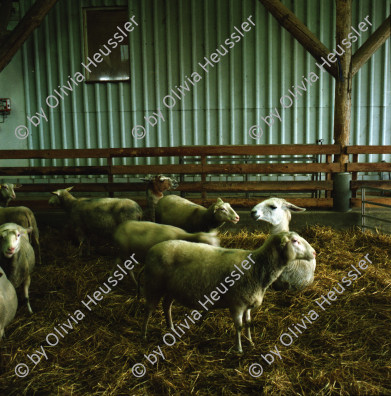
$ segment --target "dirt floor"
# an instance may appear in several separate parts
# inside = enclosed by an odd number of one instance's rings
[[[243,354],[233,353],[234,337],[233,322],[227,310],[214,311],[197,320],[191,315],[191,310],[173,304],[173,320],[178,326],[190,317],[194,322],[187,321],[189,328],[165,338],[167,346],[162,339],[167,332],[161,308],[156,312],[150,321],[148,342],[139,337],[144,308],[144,300],[137,301],[135,289],[128,274],[98,303],[89,303],[90,311],[83,303],[101,287],[106,290],[104,284],[115,269],[113,253],[107,246],[98,246],[88,260],[78,258],[78,247],[66,240],[60,231],[48,227],[41,232],[42,266],[38,266],[32,278],[30,299],[34,314],[30,316],[25,305],[19,307],[15,320],[6,330],[6,338],[1,344],[0,395],[246,395],[333,395],[391,395],[391,236],[363,233],[358,230],[336,231],[328,227],[311,227],[301,234],[317,251],[317,266],[314,285],[299,293],[267,291],[262,307],[252,312],[254,348],[243,336]],[[237,234],[227,233],[221,236],[222,246],[249,249],[260,247],[266,234],[241,232]],[[335,293],[336,300],[323,303],[323,310],[317,303],[334,287],[342,293]],[[352,264],[361,274],[349,286],[341,280],[353,270]],[[357,266],[366,254],[371,262],[364,271]],[[164,357],[153,355],[153,351],[159,351]],[[39,359],[43,350],[46,355]]]

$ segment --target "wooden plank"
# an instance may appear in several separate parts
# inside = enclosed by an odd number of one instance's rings
[[[354,76],[359,70],[370,58],[385,42],[391,35],[391,14],[361,46],[355,53],[352,58],[352,76]]]
[[[202,171],[208,174],[243,174],[247,173],[252,174],[270,174],[274,173],[287,174],[303,174],[323,172],[338,172],[340,168],[339,164],[334,163],[332,164],[314,163],[304,164],[280,164],[208,164],[201,168],[200,165],[184,164],[186,165],[147,165],[125,166],[112,166],[112,173],[115,175],[130,174],[155,174],[159,173],[170,174],[201,174]]]
[[[365,186],[368,187],[381,188],[386,189],[390,189],[391,191],[391,180],[381,181],[368,181],[358,180],[356,181],[351,181],[351,189],[354,190],[360,189],[360,188]]]
[[[30,8],[12,32],[1,44],[0,51],[0,72],[4,69],[29,36],[41,23],[47,14],[56,3],[59,0],[37,0]]]
[[[195,183],[183,183],[178,186],[177,190],[180,191],[191,192],[202,191],[204,190],[210,192],[258,192],[265,191],[269,192],[274,191],[287,191],[285,192],[298,191],[329,190],[330,192],[333,188],[333,181],[275,181],[273,182],[217,182]]]
[[[110,149],[52,149],[48,150],[0,150],[0,158],[3,159],[55,159],[78,158],[105,158],[109,157],[110,153]]]
[[[42,167],[0,167],[0,176],[21,176],[44,175],[105,175],[109,173],[108,167],[104,166],[81,166],[79,167],[75,166],[61,167],[47,166]]]
[[[191,156],[199,156],[203,155],[207,156],[236,155],[304,155],[327,154],[340,154],[341,148],[337,145],[304,145],[295,144],[293,145],[246,145],[224,146],[193,146],[171,147],[135,148],[90,149],[64,149],[42,150],[0,150],[0,159],[44,159],[85,158],[131,157]]]
[[[119,157],[170,156],[199,156],[203,155],[208,156],[243,155],[301,155],[328,154],[338,154],[342,151],[338,145],[317,145],[296,144],[292,145],[259,145],[207,146],[195,146],[142,148],[132,149],[111,149],[111,155]]]
[[[349,144],[351,113],[351,97],[352,77],[350,69],[352,52],[351,47],[346,47],[341,57],[338,57],[340,66],[339,74],[336,78],[334,110],[334,139],[335,143],[340,145],[343,149]],[[351,0],[336,0],[336,43],[340,44],[348,35],[351,29]],[[343,152],[338,159],[341,166],[341,171],[343,171],[349,159],[347,154]]]
[[[325,190],[330,191],[334,188],[332,181],[274,181],[270,182],[186,182],[180,183],[176,191],[193,192],[200,192],[204,191],[211,192],[240,192],[285,191],[287,192],[296,191],[300,192],[318,190]],[[125,192],[146,191],[146,183],[76,183],[72,191],[77,192]],[[51,192],[60,189],[66,188],[73,185],[72,183],[39,183],[35,184],[25,184],[17,190],[17,194],[33,192]]]
[[[206,165],[206,158],[205,156],[201,156],[201,165],[203,170]],[[202,188],[201,198],[205,200],[207,198],[206,189],[204,188]],[[206,183],[206,174],[203,172],[201,175],[201,183],[202,185]]]
[[[370,200],[373,200],[371,201],[376,202],[384,204],[391,205],[391,198],[381,197],[383,198],[377,198],[371,197]],[[361,199],[359,198],[352,198],[351,201],[353,207],[361,207]],[[366,204],[366,208],[370,207],[371,208],[381,208],[378,206],[374,205]]]
[[[78,183],[73,183],[45,183],[23,184],[17,191],[17,195],[20,195],[20,193],[41,192],[51,192],[59,189],[63,189],[68,187],[73,186],[73,192],[102,192],[106,193],[111,192],[146,191],[146,183]]]
[[[301,207],[310,208],[332,208],[333,204],[333,200],[330,198],[289,198],[289,202]],[[48,200],[18,200],[16,205],[13,200],[12,206],[27,206],[34,211],[41,210],[49,211],[54,211],[52,207],[49,206]],[[243,198],[226,198],[222,198],[225,202],[229,202],[234,208],[243,208],[250,209],[257,204],[267,198],[253,198],[249,199]],[[191,198],[191,201],[195,203],[200,204],[207,207],[216,202],[216,199],[211,199],[203,200],[199,198],[195,199]],[[146,198],[138,199],[137,196],[134,200],[138,202],[142,208],[146,208]],[[62,210],[57,208],[56,211]],[[133,199],[130,195],[129,198]]]
[[[353,146],[348,146],[346,149],[347,154],[391,154],[391,145],[369,145],[371,146],[365,145],[351,145]]]
[[[243,174],[247,173],[252,174],[258,174],[263,173],[270,174],[274,173],[285,174],[305,174],[323,172],[338,172],[340,168],[337,163],[329,164],[318,163],[300,164],[294,164],[290,163],[280,164],[210,164],[203,166],[200,164],[170,165],[140,165],[130,166],[118,165],[110,167],[104,166],[82,166],[56,167],[52,166],[38,167],[4,167],[0,168],[0,176],[21,176],[44,175],[107,175],[111,172],[113,175],[134,174],[203,174]]]
[[[391,172],[391,163],[351,163],[347,164],[347,171],[350,172]]]
[[[318,62],[323,63],[321,59],[322,57],[326,59],[328,54],[331,52],[295,15],[295,14],[286,7],[278,0],[259,0],[265,7],[277,20],[279,24],[291,33],[291,34]],[[335,63],[331,63],[331,67],[324,68],[337,79],[337,68]]]

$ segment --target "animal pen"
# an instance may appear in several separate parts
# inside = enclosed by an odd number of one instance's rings
[[[390,66],[391,7],[389,0],[159,0],[0,0],[0,253],[0,333],[5,326],[5,338],[1,339],[0,394],[9,395],[243,395],[376,395],[391,394],[390,300],[391,214],[391,89]],[[13,213],[27,215],[22,238],[36,253],[29,291],[32,315],[24,303],[24,291],[8,282],[18,292],[18,311],[13,316],[2,285],[10,279],[9,263],[19,246],[6,235],[19,219]],[[177,286],[169,271],[187,269],[183,257],[196,266],[191,279],[180,285],[188,294],[201,292],[202,302],[210,301],[208,310],[201,304],[185,306],[174,300],[172,307],[173,327],[166,327],[168,294],[150,319],[146,339],[140,334],[147,310],[149,286],[163,280],[165,294]],[[152,231],[161,218],[163,203],[174,195],[180,204],[169,207],[158,235],[148,234],[155,244],[142,261],[133,256],[123,260],[113,234],[129,243],[143,237],[131,231],[132,222]],[[259,249],[278,239],[282,243],[258,267],[264,283],[260,289],[245,267],[252,261],[229,262],[232,257],[261,255]],[[236,216],[215,229],[199,229],[186,233],[187,222],[206,218],[205,224],[230,211]],[[238,299],[227,309],[211,309],[237,295],[248,305],[240,320],[233,314]],[[37,219],[41,264],[31,238],[23,235]],[[310,280],[301,290],[288,283],[290,271],[298,280],[305,269]],[[170,230],[204,242],[183,242],[167,236]],[[239,353],[233,343],[241,319],[243,352]],[[140,221],[120,207],[125,203],[144,213]],[[286,260],[302,253],[305,245],[294,231],[315,249],[305,248],[306,258]],[[160,261],[162,278],[153,278],[151,268]],[[202,253],[220,257],[211,268]],[[119,204],[117,212],[107,210],[109,204]],[[10,207],[1,208],[2,198]],[[131,280],[134,271],[138,285]]]

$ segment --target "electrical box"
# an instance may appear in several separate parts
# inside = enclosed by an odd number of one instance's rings
[[[11,100],[8,98],[0,98],[0,116],[2,116],[2,122],[4,122],[4,118],[8,116],[10,114],[11,110]]]

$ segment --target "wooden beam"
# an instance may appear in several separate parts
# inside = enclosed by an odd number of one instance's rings
[[[379,163],[351,163],[347,164],[347,171],[350,172],[391,172],[391,163],[383,162]]]
[[[322,58],[327,59],[327,55],[331,52],[295,15],[295,14],[286,7],[278,0],[259,0],[270,13],[276,18],[280,25],[290,32],[295,39],[319,62],[323,63]],[[338,72],[336,64],[332,63],[330,67],[325,65],[324,67],[333,77],[338,78]]]
[[[391,190],[391,180],[385,180],[381,181],[375,180],[359,180],[355,181],[351,181],[351,189],[354,190],[360,189],[362,187],[373,187],[378,188],[387,189]]]
[[[175,191],[193,192],[259,192],[263,191],[269,192],[276,191],[292,192],[294,191],[299,192],[319,190],[325,190],[332,191],[334,182],[330,181],[289,181],[287,185],[287,181],[253,182],[184,182],[179,184]],[[131,192],[146,191],[147,183],[122,183],[116,182],[114,183],[75,183],[72,192]],[[18,189],[18,195],[26,193],[37,192],[49,193],[58,189],[64,189],[74,184],[72,183],[33,183],[31,184],[25,184]],[[388,184],[391,185],[391,180]]]
[[[0,159],[47,159],[82,158],[137,157],[149,157],[176,156],[180,157],[189,156],[222,156],[245,155],[301,155],[330,154],[340,154],[341,148],[336,145],[283,144],[279,145],[253,145],[215,146],[198,146],[164,147],[121,148],[101,149],[64,149],[42,150],[0,150]]]
[[[58,0],[37,0],[31,7],[9,36],[7,36],[7,40],[0,45],[0,72],[4,69],[29,36],[41,23],[44,18],[53,6],[56,4]]]
[[[355,53],[352,58],[352,76],[354,76],[358,71],[369,59],[377,50],[381,46],[385,43],[385,42],[391,35],[391,14],[379,27],[362,45]]]
[[[348,155],[344,153],[349,143],[350,131],[351,109],[351,100],[352,78],[350,67],[351,67],[351,47],[346,49],[344,53],[339,59],[339,63],[341,68],[340,75],[336,80],[335,93],[334,118],[334,142],[342,147],[343,153],[338,157],[342,172],[345,165],[348,161]],[[348,36],[351,28],[351,0],[336,0],[336,42],[339,43]]]
[[[353,146],[348,146],[346,149],[346,153],[349,154],[391,154],[391,145],[373,145],[369,146],[363,145],[351,145]]]
[[[333,202],[333,198],[289,198],[289,202],[301,207],[312,208],[332,208]],[[41,199],[28,200],[18,199],[17,205],[13,200],[12,202],[12,206],[26,206],[34,211],[39,210],[43,210],[53,212],[64,212],[59,208],[54,209],[48,205],[48,199],[43,200]],[[251,199],[242,198],[233,198],[223,197],[223,200],[230,203],[234,208],[240,207],[243,208],[251,208],[268,197],[250,198]],[[201,198],[191,198],[191,201],[195,203],[200,204],[207,207],[216,202],[216,198],[209,198],[205,200]],[[141,207],[145,208],[147,203],[145,198],[141,199],[137,197],[132,197],[131,195],[127,198],[134,199]]]

